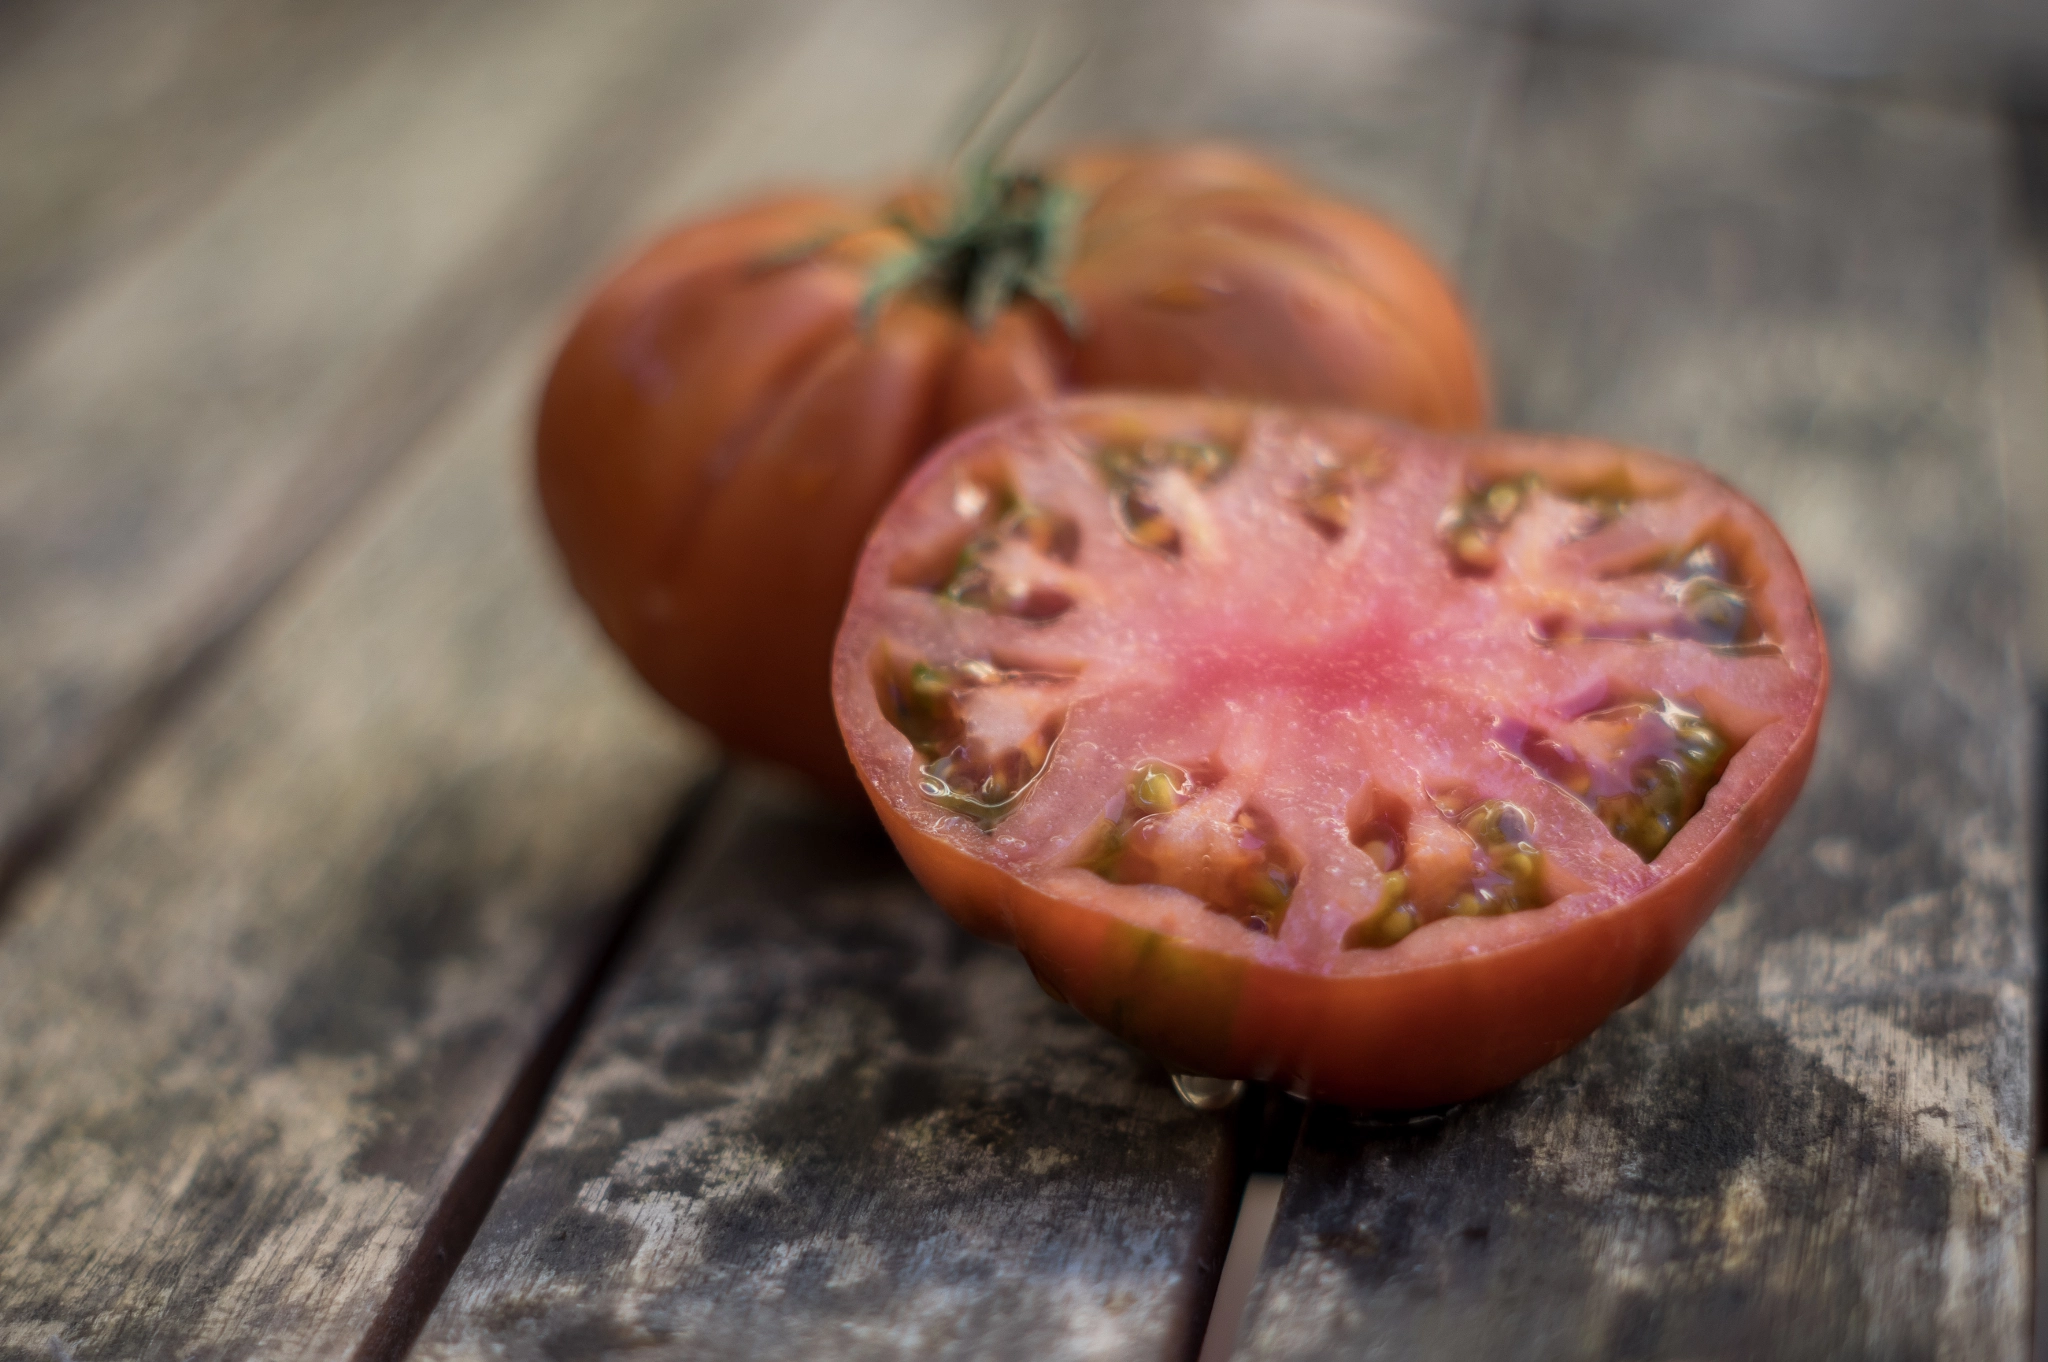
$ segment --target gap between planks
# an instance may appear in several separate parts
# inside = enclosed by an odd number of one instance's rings
[[[1266,1084],[1249,1084],[1246,1089],[1236,1130],[1237,1191],[1235,1219],[1229,1231],[1227,1252],[1209,1299],[1206,1319],[1195,1321],[1192,1337],[1201,1340],[1195,1362],[1229,1362],[1241,1341],[1246,1310],[1276,1221],[1281,1195],[1307,1109],[1304,1102]]]
[[[723,765],[691,788],[639,879],[625,896],[584,979],[547,1032],[432,1214],[414,1250],[394,1279],[391,1294],[352,1356],[352,1362],[398,1362],[410,1352],[514,1167],[578,1038],[641,932],[666,883],[688,877],[695,862],[716,851],[720,816],[731,818],[736,779],[731,765]],[[1218,1228],[1229,1249],[1218,1273],[1196,1291],[1187,1334],[1190,1362],[1228,1362],[1237,1349],[1245,1310],[1278,1209],[1280,1194],[1307,1109],[1303,1101],[1267,1084],[1249,1083],[1226,1117],[1232,1124],[1228,1153],[1233,1167],[1230,1221]]]
[[[407,1354],[449,1282],[524,1147],[564,1063],[629,944],[645,920],[662,884],[687,860],[731,778],[730,768],[721,764],[687,791],[640,878],[625,894],[586,973],[517,1076],[490,1121],[426,1221],[412,1251],[394,1277],[390,1293],[352,1355],[352,1362],[396,1362]]]

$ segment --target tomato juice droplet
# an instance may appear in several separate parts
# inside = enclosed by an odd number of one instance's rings
[[[1183,1072],[1272,1080],[1337,1102],[1430,1106],[1486,1092],[1544,1062],[1660,974],[1782,814],[1810,762],[1827,681],[1826,653],[1796,562],[1763,513],[1713,477],[1669,458],[1592,442],[1501,436],[1441,439],[1365,418],[1185,399],[1103,398],[1051,403],[975,430],[912,477],[870,540],[838,643],[834,689],[849,750],[888,829],[934,898],[974,930],[1012,943],[1071,1005]],[[1074,604],[1051,619],[1003,608],[994,575],[1021,561],[1058,578]],[[1064,562],[1046,525],[1065,522],[1081,550]],[[1476,552],[1461,563],[1454,542],[1469,532]]]
[[[1207,1112],[1223,1111],[1235,1106],[1242,1096],[1245,1085],[1241,1080],[1223,1079],[1192,1074],[1176,1073],[1172,1075],[1172,1086],[1182,1102],[1193,1110]]]

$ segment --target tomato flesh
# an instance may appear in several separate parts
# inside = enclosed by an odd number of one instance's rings
[[[1197,1073],[1278,1079],[1324,1098],[1371,1106],[1422,1106],[1487,1092],[1555,1056],[1659,977],[1785,811],[1809,763],[1827,683],[1826,651],[1797,562],[1763,512],[1699,469],[1662,456],[1586,441],[1434,436],[1357,416],[1184,399],[1107,397],[1059,402],[969,431],[914,475],[884,515],[863,556],[835,657],[835,701],[855,766],[911,865],[943,905],[976,931],[1019,944],[1046,985],[1112,1029]]]

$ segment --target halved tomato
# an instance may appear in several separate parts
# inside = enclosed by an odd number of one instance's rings
[[[1111,397],[1068,400],[981,426],[952,441],[904,486],[866,546],[835,655],[835,703],[855,766],[910,866],[937,900],[971,930],[1018,945],[1049,992],[1185,1072],[1278,1080],[1318,1098],[1383,1109],[1437,1105],[1497,1089],[1562,1053],[1660,977],[1779,822],[1810,766],[1827,684],[1826,649],[1799,565],[1763,511],[1699,468],[1669,457],[1585,440],[1427,434],[1365,417],[1195,400]]]

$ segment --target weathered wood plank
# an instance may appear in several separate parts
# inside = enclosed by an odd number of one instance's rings
[[[2005,100],[2035,106],[2048,75],[2048,13],[2031,0],[1836,0],[1733,0],[1708,6],[1684,0],[1378,0],[1479,25],[1534,34],[1563,44],[1727,64],[1757,73],[1866,89],[1937,96],[1983,106]]]
[[[1807,78],[1943,91],[1975,102],[1995,99],[2048,80],[2048,16],[2033,0],[1867,0],[1847,7],[1830,0],[1735,0],[1734,4],[1700,5],[1678,0],[1537,0],[1535,7],[1548,34],[1585,43],[1622,43],[1660,53],[1732,62]]]
[[[1481,310],[1499,349],[1507,417],[1520,424],[1583,429],[1694,453],[1750,489],[1777,517],[1808,567],[1833,644],[1837,671],[1827,724],[1809,788],[1775,841],[1667,981],[1555,1066],[1426,1128],[1387,1128],[1320,1110],[1305,1130],[1255,1297],[1246,1353],[1257,1358],[1467,1356],[1506,1358],[2021,1357],[2028,1314],[2034,943],[2020,811],[2027,718],[2012,656],[2013,572],[2002,538],[1986,382],[2001,168],[1995,126],[1970,114],[1847,100],[1735,73],[1550,50],[1538,56],[1527,92],[1498,145]]]
[[[2024,569],[2022,644],[2023,666],[2038,695],[2048,675],[2048,539],[2038,528],[2048,524],[2048,122],[2007,127],[2015,173],[2015,202],[1996,287],[1994,378],[2000,458],[2009,532],[2021,555]]]
[[[153,236],[174,227],[213,197],[244,160],[287,124],[418,25],[415,7],[387,0],[360,3],[332,0],[73,0],[69,3],[14,3],[0,10],[0,360],[74,289]]]
[[[1078,138],[1124,137],[1173,139],[1207,136],[1238,140],[1273,153],[1321,185],[1370,205],[1429,248],[1448,271],[1457,269],[1468,243],[1472,199],[1487,133],[1511,91],[1523,47],[1506,35],[1448,23],[1428,6],[1385,0],[1278,0],[1253,7],[1210,0],[1200,4],[1141,2],[1091,10],[1092,55],[1065,96],[1050,106],[1026,145]]]
[[[1175,1098],[1162,1071],[1042,994],[1018,957],[963,934],[919,893],[873,819],[817,811],[756,786],[739,794],[701,864],[660,896],[657,932],[593,1027],[420,1343],[418,1356],[544,1358],[628,1348],[647,1358],[1182,1358],[1196,1339],[1233,1210],[1228,1117],[1191,1112]]]
[[[512,333],[614,244],[621,207],[639,194],[641,168],[664,140],[682,141],[748,69],[746,36],[769,7],[628,3],[595,10],[554,0],[516,0],[479,16],[460,6],[422,18],[409,38],[286,124],[202,213],[100,276],[23,346],[0,381],[0,740],[0,885],[152,720],[177,682],[232,631]]]
[[[527,402],[544,337],[532,327],[514,357],[430,442],[427,460],[280,600],[218,683],[152,751],[68,854],[29,882],[0,947],[0,1358],[44,1360],[51,1335],[86,1357],[341,1356],[365,1336],[457,1172],[579,981],[684,787],[704,772],[708,751],[636,691],[552,578],[523,493]]]

